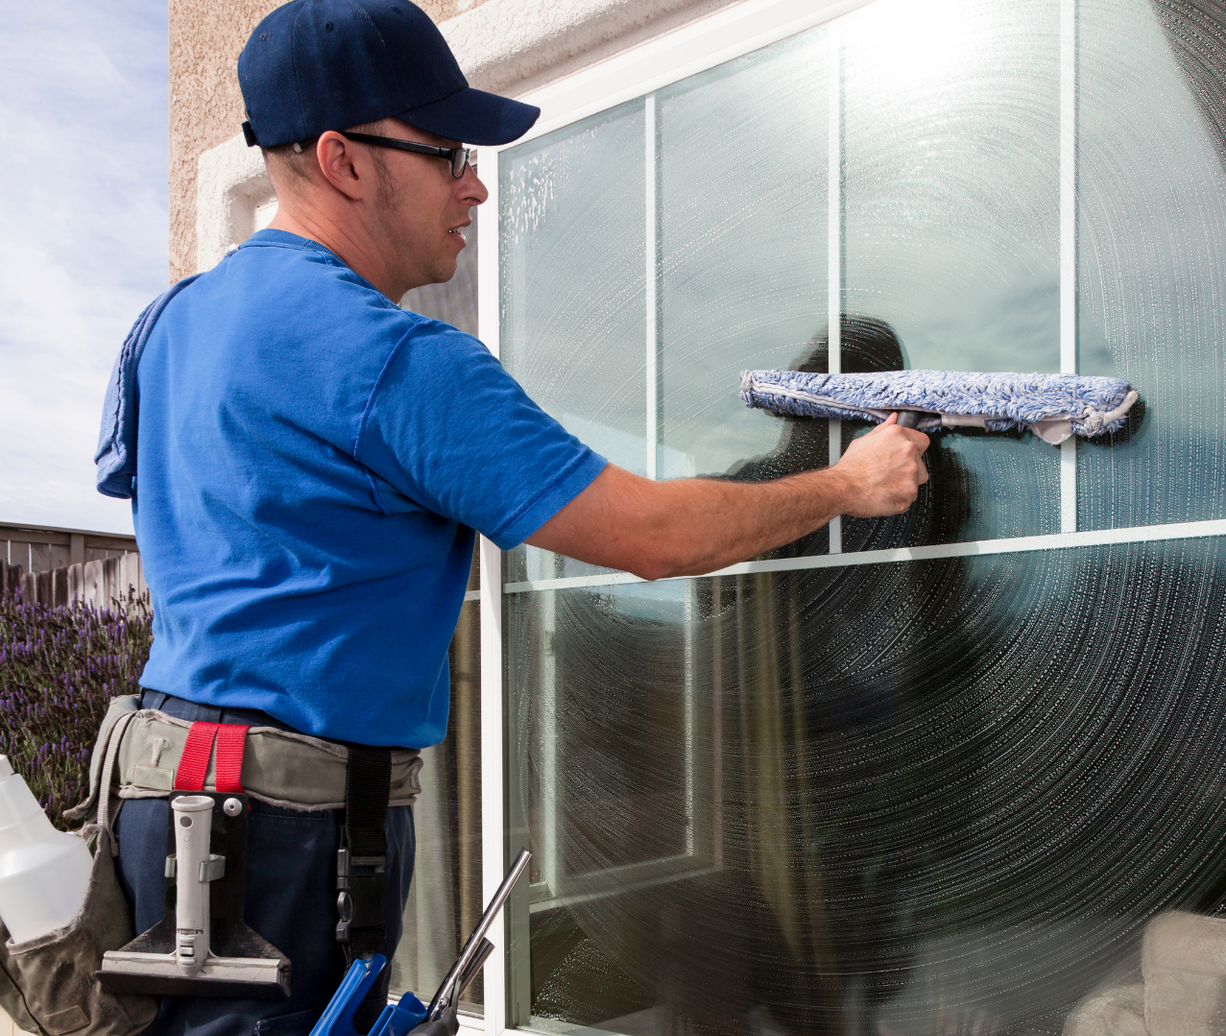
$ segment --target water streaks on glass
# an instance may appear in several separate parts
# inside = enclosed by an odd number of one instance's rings
[[[521,947],[510,959],[530,1005],[518,1022],[554,1032],[579,1024],[627,1034],[1149,1033],[1226,1031],[1226,802],[1221,731],[1226,714],[1226,535],[974,556],[974,542],[1061,531],[1061,452],[1030,436],[951,431],[934,439],[922,498],[899,518],[842,522],[842,551],[970,542],[968,556],[639,584],[551,587],[548,580],[591,570],[534,550],[507,556],[505,622],[510,832],[536,852]],[[614,110],[503,154],[503,355],[509,369],[577,434],[637,471],[648,446],[646,329],[658,318],[660,475],[771,479],[827,463],[829,425],[743,411],[735,395],[742,366],[829,368],[830,310],[837,312],[842,371],[914,368],[1037,371],[1077,370],[1128,377],[1143,399],[1125,433],[1077,446],[1075,480],[1064,479],[1082,533],[1226,517],[1226,278],[1226,15],[1201,0],[880,0],[824,25],[672,85]],[[830,541],[821,530],[769,557],[825,555]],[[659,313],[645,312],[654,271]]]
[[[641,100],[587,120],[581,128],[561,131],[518,148],[501,158],[502,310],[500,357],[531,397],[590,446],[627,470],[646,475],[645,268],[644,112]],[[591,567],[521,546],[509,556],[509,564],[529,578],[592,571]],[[666,457],[665,470],[676,475],[675,460]]]
[[[662,300],[665,445],[686,456],[692,471],[718,474],[774,447],[781,422],[756,420],[729,388],[728,376],[746,367],[787,366],[805,358],[826,325],[826,156],[827,56],[824,30],[818,30],[684,81],[659,96]]]
[[[1226,659],[1226,544],[1208,541],[1037,555],[1027,564],[991,558],[706,580],[654,589],[548,591],[509,598],[512,778],[536,789],[525,825],[541,863],[531,892],[535,1013],[631,1034],[693,1024],[697,1031],[742,1032],[757,1019],[788,1032],[908,1032],[1057,1030],[1076,1004],[1105,982],[1141,980],[1140,947],[1150,920],[1173,907],[1210,914],[1223,905],[1226,810],[1219,777],[1226,755],[1218,733],[1226,697],[1217,674]],[[541,670],[542,642],[555,645],[550,672]],[[692,639],[693,673],[684,668],[684,639]],[[693,710],[692,743],[685,738],[687,708]],[[1200,635],[1189,645],[1184,631],[1193,620]]]
[[[1225,444],[1226,440],[1226,170],[1220,121],[1226,105],[1221,4],[1152,4],[1083,0],[1080,6],[1079,97],[1079,362],[1084,372],[1129,377],[1145,405],[1124,448],[1100,443],[1079,451],[1080,528],[1105,528],[1222,517],[1226,513]]]

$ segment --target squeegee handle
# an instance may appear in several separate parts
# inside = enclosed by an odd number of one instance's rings
[[[517,881],[527,867],[532,854],[526,849],[522,849],[502,882],[492,897],[483,915],[432,1000],[427,1015],[427,1023],[437,1019],[449,1008],[453,1014],[459,997],[461,980],[463,976],[475,977],[475,968],[472,963],[476,957],[482,956],[482,962],[492,949],[484,949],[490,944],[484,939],[497,915],[506,902]]]
[[[494,949],[493,944],[485,937],[479,945],[477,953],[470,959],[468,967],[460,974],[457,985],[457,999],[462,996],[480,972],[486,961]]]
[[[897,411],[897,426],[905,428],[917,428],[921,415],[920,411],[907,410]]]
[[[175,961],[184,974],[193,976],[201,970],[209,954],[210,945],[210,886],[204,869],[210,858],[211,827],[214,802],[211,797],[203,795],[183,795],[173,800],[171,805],[175,846],[175,914],[176,918]]]

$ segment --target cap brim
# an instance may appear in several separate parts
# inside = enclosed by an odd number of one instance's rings
[[[466,144],[491,146],[510,143],[528,131],[540,115],[539,108],[470,87],[466,87],[438,101],[394,114],[395,118],[434,134]]]

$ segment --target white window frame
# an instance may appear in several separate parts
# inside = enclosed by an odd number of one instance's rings
[[[650,136],[653,93],[678,81],[863,7],[875,0],[747,0],[551,84],[522,98],[543,110],[534,130],[510,146],[480,148],[480,164],[490,195],[480,229],[478,324],[481,338],[497,357],[500,350],[499,166],[501,152],[633,99],[645,98]],[[503,606],[506,595],[537,591],[604,587],[640,581],[624,572],[502,582],[502,552],[484,536],[480,542],[482,813],[483,888],[487,899],[502,879],[509,855],[504,672]],[[831,553],[820,556],[740,563],[721,571],[724,576],[1091,547],[1105,545],[1226,536],[1226,519],[1086,531],[1077,531],[1076,442],[1072,437],[1061,446],[1059,533],[842,554],[837,519],[831,531]],[[1077,352],[1076,301],[1077,240],[1076,201],[1076,0],[1061,0],[1059,307],[1061,372],[1075,373]],[[522,954],[527,954],[527,896],[511,909],[509,924],[495,925],[490,937],[496,947],[485,970],[484,1032],[496,1036],[528,1019],[528,988],[509,989],[508,928],[514,928]],[[832,372],[837,372],[842,285],[839,281],[840,227],[838,218],[830,219],[829,284]],[[831,33],[832,63],[830,206],[837,218],[842,165],[837,145],[840,74],[837,35]],[[648,472],[656,468],[655,373],[658,369],[658,330],[649,318],[645,356],[648,391]],[[654,308],[654,233],[648,233],[648,313]],[[837,459],[839,435],[831,434],[832,462]],[[654,177],[647,175],[648,193],[654,188]]]

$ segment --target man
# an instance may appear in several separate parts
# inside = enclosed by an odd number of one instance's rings
[[[437,29],[409,0],[293,0],[258,25],[238,62],[251,142],[263,147],[280,206],[274,223],[168,301],[148,333],[136,373],[139,401],[132,511],[156,613],[154,646],[142,677],[142,705],[184,720],[270,726],[352,746],[421,749],[443,738],[448,710],[446,651],[461,605],[476,529],[506,549],[523,542],[651,579],[708,572],[804,536],[838,514],[873,516],[905,511],[926,479],[924,434],[888,424],[855,441],[837,466],[760,484],[696,479],[654,483],[607,464],[533,404],[480,343],[451,327],[398,309],[406,290],[452,277],[473,207],[488,197],[461,145],[506,143],[525,133],[539,113],[529,106],[470,89]],[[333,990],[344,963],[337,933],[335,860],[345,815],[296,807],[294,787],[252,802],[245,919],[293,962],[293,996],[283,1004],[166,997],[151,1033],[307,1034]],[[142,931],[161,916],[168,805],[162,797],[127,800],[118,822],[121,871]],[[398,939],[414,852],[411,808],[392,792],[385,825],[387,895],[373,948],[390,956]],[[367,1025],[387,990],[386,976],[368,1003]]]

